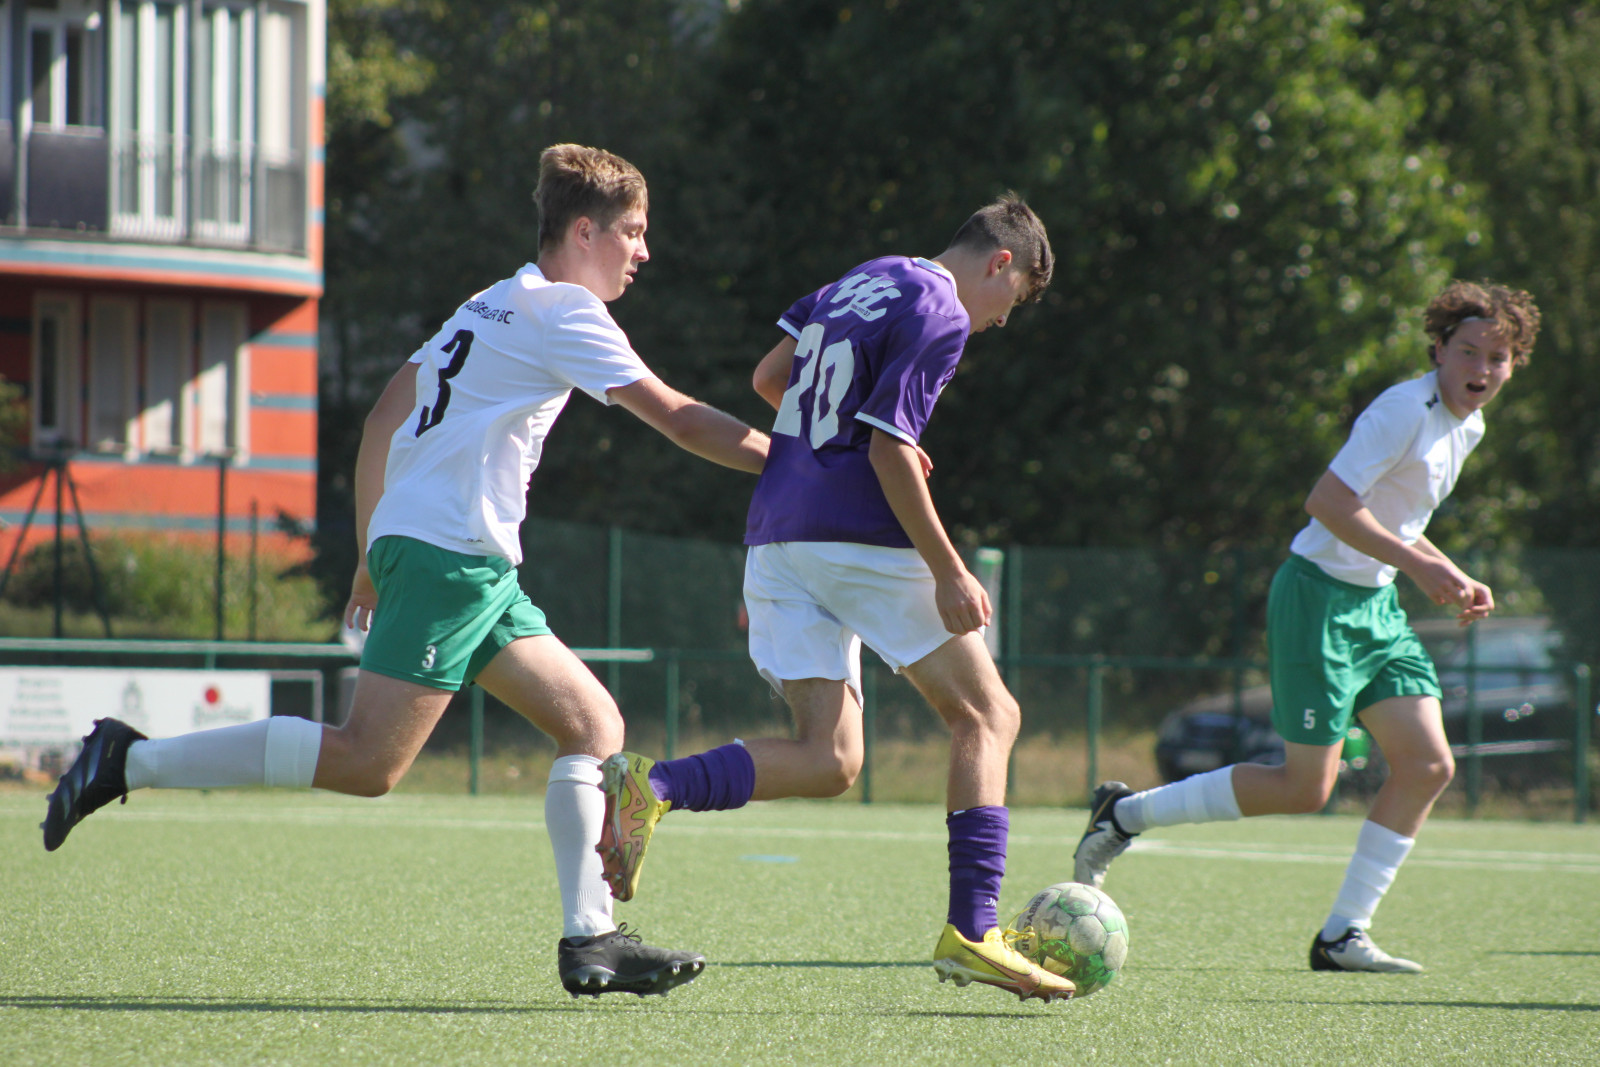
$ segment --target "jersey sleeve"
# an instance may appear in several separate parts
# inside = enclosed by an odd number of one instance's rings
[[[780,317],[777,324],[791,336],[798,339],[816,306],[829,287],[825,286],[796,301]]]
[[[856,419],[914,445],[919,441],[942,389],[953,375],[963,352],[967,333],[965,326],[939,314],[909,315],[894,325],[886,347],[886,360],[868,397],[854,415]]]
[[[606,405],[613,403],[607,392],[654,375],[632,349],[626,336],[597,297],[569,299],[548,322],[540,356],[550,373]]]
[[[1329,465],[1329,470],[1358,496],[1363,496],[1390,470],[1405,457],[1426,417],[1426,409],[1412,397],[1399,390],[1391,389],[1380,395],[1357,419],[1348,441]]]

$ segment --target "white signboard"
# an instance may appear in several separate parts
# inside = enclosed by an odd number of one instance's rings
[[[0,745],[47,747],[75,744],[92,729],[94,719],[110,716],[122,720],[148,736],[158,738],[267,718],[270,713],[270,676],[269,672],[102,668],[0,668]]]

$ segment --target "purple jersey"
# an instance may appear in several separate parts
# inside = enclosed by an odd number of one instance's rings
[[[745,540],[747,546],[790,541],[841,541],[892,547],[914,547],[886,500],[867,453],[874,428],[916,445],[942,389],[956,371],[969,331],[969,317],[956,295],[954,279],[943,267],[925,259],[894,256],[868,261],[840,280],[795,302],[778,321],[798,341],[788,385],[772,428],[771,447],[751,503]]]

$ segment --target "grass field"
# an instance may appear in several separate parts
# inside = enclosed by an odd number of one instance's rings
[[[1305,948],[1334,893],[1358,821],[1340,815],[1163,830],[1118,862],[1106,887],[1127,912],[1133,939],[1128,968],[1108,990],[1065,1005],[1020,1004],[994,989],[937,984],[928,959],[945,910],[942,812],[933,806],[786,802],[718,815],[671,815],[653,847],[640,898],[617,912],[657,943],[703,950],[713,963],[701,979],[665,998],[568,998],[553,973],[560,912],[537,798],[402,795],[371,802],[321,794],[145,793],[93,817],[54,855],[38,845],[43,792],[0,792],[0,1064],[38,1064],[880,1064],[1595,1063],[1600,1051],[1600,827],[1440,820],[1428,826],[1374,930],[1384,947],[1427,964],[1423,976],[1325,975],[1306,970]],[[1067,877],[1081,811],[1016,809],[1003,918],[1037,889]]]

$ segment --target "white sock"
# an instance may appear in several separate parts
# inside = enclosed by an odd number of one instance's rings
[[[1114,812],[1117,823],[1129,833],[1140,833],[1150,828],[1187,823],[1236,820],[1242,817],[1232,785],[1232,765],[1210,772],[1193,776],[1175,783],[1136,793],[1117,802]]]
[[[604,880],[602,862],[596,850],[604,818],[605,798],[601,787],[603,777],[599,759],[584,754],[557,758],[552,765],[545,801],[545,820],[554,855],[563,909],[563,937],[589,936],[614,930],[611,892]]]
[[[1331,941],[1341,936],[1350,928],[1367,929],[1380,901],[1395,879],[1399,870],[1415,841],[1369,820],[1364,822],[1358,835],[1357,848],[1348,865],[1344,881],[1322,932],[1323,939]]]
[[[256,786],[310,788],[315,773],[323,729],[320,724],[292,716],[279,716],[234,726],[192,733],[171,738],[133,742],[128,748],[125,775],[128,788],[216,788]]]

